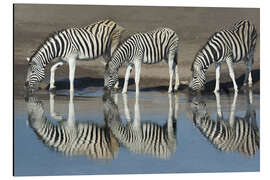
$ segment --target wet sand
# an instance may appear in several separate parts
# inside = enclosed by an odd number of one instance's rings
[[[174,7],[147,7],[139,6],[135,7],[119,6],[109,6],[55,5],[46,5],[16,4],[14,7],[14,96],[17,97],[21,96],[23,92],[23,87],[27,66],[26,57],[30,56],[44,39],[51,33],[64,28],[75,27],[79,27],[90,24],[103,19],[109,18],[115,21],[120,25],[126,28],[130,33],[144,31],[148,31],[158,27],[169,27],[176,31],[180,37],[180,42],[178,62],[180,76],[180,80],[185,83],[190,80],[191,74],[190,67],[194,57],[197,52],[206,42],[209,37],[215,32],[223,28],[229,28],[235,21],[245,17],[251,20],[257,28],[258,36],[253,69],[254,93],[260,93],[260,34],[259,9],[241,8],[208,8]],[[89,62],[77,62],[75,88],[79,89],[83,88],[94,89],[98,89],[103,87],[103,77],[104,69],[103,64],[98,60]],[[168,87],[168,65],[164,63],[153,65],[143,65],[141,73],[141,77],[140,86],[142,90],[151,90],[166,91]],[[68,89],[68,66],[67,65],[56,71],[56,85],[58,89]],[[227,66],[224,64],[221,69],[221,86],[231,91],[232,85],[228,72]],[[242,62],[234,65],[236,75],[238,84],[242,86],[245,68],[245,66]],[[215,73],[213,65],[207,72],[207,82],[206,89],[210,90],[214,88],[215,80]],[[43,88],[47,87],[49,80],[49,70],[50,66],[47,67],[47,77],[41,85]],[[132,72],[129,89],[134,89],[134,75]],[[120,82],[122,85],[125,70],[123,67],[120,71]],[[186,85],[182,84],[179,89],[182,91],[187,91]]]

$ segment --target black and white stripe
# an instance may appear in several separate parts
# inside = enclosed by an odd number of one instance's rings
[[[55,123],[47,118],[44,111],[42,103],[35,97],[29,97],[27,101],[28,117],[28,121],[30,126],[34,131],[35,133],[44,144],[53,149],[57,151],[71,156],[76,155],[85,155],[92,159],[112,159],[117,156],[119,149],[119,144],[107,126],[102,127],[89,121],[80,122],[76,122],[73,126],[68,124],[64,122],[60,123]]]
[[[206,110],[206,104],[202,102],[196,102],[195,107],[193,111],[193,122],[195,126],[199,129],[203,136],[205,136],[210,143],[214,145],[215,148],[221,151],[228,152],[236,152],[248,156],[254,156],[259,149],[260,140],[259,135],[259,130],[256,123],[256,115],[255,110],[248,108],[244,117],[231,116],[232,119],[223,119],[222,113],[218,113],[217,120],[213,120],[210,116]],[[234,112],[230,112],[234,114]]]
[[[177,112],[178,108],[176,102],[174,107],[171,102],[171,96],[170,99],[170,105],[169,110],[168,121],[164,125],[160,125],[156,123],[152,122],[140,122],[139,102],[137,96],[134,108],[134,120],[129,119],[129,109],[128,111],[127,103],[124,102],[125,110],[128,113],[125,115],[128,122],[125,125],[122,121],[119,114],[118,107],[110,96],[103,96],[104,106],[104,115],[107,123],[112,133],[117,139],[120,144],[129,150],[135,153],[140,154],[145,154],[164,159],[168,159],[176,151],[177,143],[176,136],[177,116]],[[125,94],[122,96],[126,96]]]
[[[228,64],[230,75],[234,84],[234,87],[237,92],[237,86],[235,82],[234,74],[232,66],[232,63],[244,60],[246,64],[246,75],[244,83],[247,83],[247,79],[249,78],[249,84],[252,85],[251,69],[254,59],[254,52],[256,44],[256,39],[257,35],[255,27],[250,21],[246,20],[242,20],[234,24],[232,28],[228,30],[224,30],[217,32],[208,39],[207,43],[203,47],[197,54],[191,68],[192,72],[192,80],[190,84],[190,88],[194,90],[199,90],[203,88],[206,82],[205,73],[211,64],[215,62],[216,68],[216,86],[215,91],[219,91],[220,64],[224,62]]]
[[[178,72],[177,63],[177,57],[179,42],[179,38],[177,34],[172,30],[168,28],[159,28],[150,32],[142,33],[137,33],[133,35],[128,38],[122,43],[119,46],[115,51],[112,56],[112,58],[107,65],[105,69],[104,80],[104,87],[111,88],[117,81],[118,76],[117,75],[119,69],[124,63],[128,65],[128,69],[127,69],[123,91],[125,93],[127,89],[128,79],[133,66],[135,65],[135,75],[136,91],[138,90],[138,86],[140,73],[141,63],[148,64],[153,64],[158,63],[163,60],[167,61],[169,65],[170,77],[170,84],[169,91],[171,91],[173,73],[177,74],[176,75],[176,80],[175,89],[177,89],[179,84]]]
[[[63,62],[68,62],[70,70],[70,77],[69,75],[72,90],[73,86],[73,81],[74,77],[76,60],[88,60],[95,59],[103,55],[106,61],[107,61],[111,54],[119,43],[121,38],[121,34],[125,29],[110,20],[104,20],[87,26],[82,28],[71,28],[62,30],[55,33],[49,36],[40,46],[34,54],[28,59],[29,63],[27,77],[26,82],[26,86],[32,88],[36,88],[38,82],[44,79],[45,75],[45,66],[49,63],[54,59],[59,59]],[[57,65],[59,66],[63,65],[63,63]]]

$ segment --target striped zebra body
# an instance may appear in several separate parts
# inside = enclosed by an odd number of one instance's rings
[[[190,88],[194,90],[199,90],[203,88],[206,83],[205,74],[210,65],[213,63],[216,65],[216,86],[214,91],[217,92],[219,89],[220,65],[224,62],[226,62],[229,68],[230,76],[233,82],[235,91],[239,90],[235,81],[234,72],[232,67],[232,63],[237,62],[244,60],[246,64],[246,71],[244,83],[246,84],[249,77],[249,85],[252,85],[251,69],[254,59],[254,49],[255,51],[257,33],[254,25],[247,20],[241,20],[235,24],[231,29],[225,30],[220,31],[211,36],[207,42],[203,47],[197,54],[191,68],[192,72],[192,80],[190,84]]]
[[[248,156],[253,156],[259,149],[259,130],[256,123],[256,115],[255,110],[248,108],[245,117],[234,116],[235,109],[232,109],[229,119],[224,119],[221,112],[220,113],[218,109],[218,120],[212,120],[210,116],[207,112],[205,103],[200,102],[195,105],[195,109],[193,112],[193,123],[208,140],[214,145],[216,149],[226,152],[236,152]],[[233,102],[232,107],[235,107],[235,104]],[[217,100],[219,97],[217,95]]]
[[[51,35],[37,50],[28,60],[29,61],[27,77],[26,82],[26,86],[36,90],[39,82],[44,79],[45,75],[45,69],[46,65],[50,63],[54,59],[60,59],[60,62],[53,66],[51,70],[52,74],[51,83],[54,83],[54,71],[65,63],[69,63],[69,69],[70,89],[73,90],[74,88],[73,83],[75,70],[76,60],[88,60],[95,59],[101,56],[104,56],[106,62],[109,58],[114,50],[117,46],[121,39],[121,35],[125,29],[110,20],[105,20],[90,25],[82,28],[71,28],[62,30]],[[53,85],[50,87],[52,88],[55,86]]]
[[[128,80],[133,67],[135,64],[135,74],[136,92],[140,91],[139,90],[139,83],[141,64],[153,64],[158,63],[163,60],[167,61],[169,65],[170,81],[169,92],[173,91],[172,90],[172,79],[173,73],[175,73],[176,79],[175,86],[175,90],[177,90],[179,85],[179,81],[177,63],[177,54],[179,43],[179,38],[177,34],[172,30],[168,28],[160,28],[150,32],[142,33],[138,33],[131,36],[118,46],[118,47],[113,54],[111,60],[107,65],[105,69],[104,80],[104,86],[107,88],[111,88],[115,84],[118,79],[118,71],[120,67],[124,64],[129,65],[126,71],[124,88],[122,92],[126,93],[127,90]]]
[[[90,122],[78,122],[71,126],[64,122],[56,124],[54,123],[46,117],[42,104],[38,99],[34,97],[30,97],[27,103],[28,115],[28,119],[30,126],[34,131],[37,136],[42,140],[44,144],[53,149],[57,151],[71,156],[76,155],[85,155],[92,159],[112,159],[117,156],[119,150],[119,146],[118,142],[107,127],[100,127],[100,126]]]

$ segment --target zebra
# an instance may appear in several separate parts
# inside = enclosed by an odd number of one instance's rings
[[[67,63],[69,64],[69,69],[70,91],[74,91],[74,87],[73,83],[75,74],[76,60],[93,60],[103,55],[106,63],[113,52],[121,40],[121,36],[125,30],[125,29],[114,22],[114,21],[108,19],[80,28],[70,28],[66,29],[56,32],[51,35],[41,44],[30,58],[27,58],[28,64],[28,69],[25,84],[26,87],[31,89],[32,91],[38,89],[38,83],[45,78],[45,69],[46,65],[50,63],[54,59],[60,60],[51,68],[50,89],[51,90],[55,88],[54,83],[55,70]]]
[[[164,59],[168,63],[169,67],[169,72],[170,82],[168,92],[172,92],[172,80],[174,72],[175,74],[175,85],[174,89],[177,90],[179,85],[179,80],[177,62],[177,58],[179,42],[179,38],[177,34],[172,30],[168,28],[160,28],[144,33],[136,33],[132,35],[120,44],[114,52],[110,60],[105,67],[104,79],[104,83],[105,89],[109,89],[117,82],[118,78],[118,69],[125,63],[129,65],[126,70],[124,88],[123,86],[122,94],[127,92],[128,81],[129,77],[134,65],[135,65],[135,75],[136,93],[140,92],[139,91],[139,85],[141,66],[142,63],[147,64],[153,64],[158,63]]]
[[[231,106],[231,110],[230,115],[228,120],[223,119],[223,114],[221,110],[220,99],[219,92],[215,93],[216,97],[217,105],[217,121],[211,119],[210,116],[206,110],[206,104],[202,102],[192,102],[195,104],[193,108],[193,123],[208,140],[213,144],[215,148],[221,151],[228,152],[236,152],[243,155],[248,156],[254,156],[259,149],[259,131],[256,122],[256,113],[252,106],[252,92],[250,89],[248,94],[246,92],[246,96],[248,106],[245,117],[239,117],[235,116],[235,112],[237,97],[237,93],[235,93],[233,102]]]
[[[92,121],[85,121],[75,122],[75,116],[73,99],[73,95],[71,95],[69,103],[69,112],[67,121],[61,118],[62,121],[55,123],[46,117],[43,104],[36,96],[31,96],[26,99],[28,114],[28,123],[38,137],[42,140],[45,145],[54,150],[62,153],[68,156],[83,155],[87,156],[90,159],[94,159],[107,160],[112,159],[116,157],[119,151],[119,144],[117,140],[113,135],[109,128],[105,125],[101,126],[91,122]],[[54,99],[51,97],[50,101]]]
[[[214,91],[215,92],[219,91],[219,87],[220,69],[223,62],[227,63],[229,69],[229,73],[232,80],[235,92],[239,90],[236,83],[235,78],[233,67],[233,63],[242,60],[246,63],[246,70],[245,74],[244,85],[247,85],[247,79],[248,81],[248,85],[252,87],[251,67],[254,61],[254,53],[256,42],[257,35],[255,27],[249,20],[245,19],[241,20],[234,24],[232,28],[227,30],[222,30],[213,34],[206,43],[200,51],[196,55],[191,67],[192,75],[192,79],[189,85],[190,88],[195,91],[203,89],[206,81],[205,74],[207,70],[212,63],[215,63],[216,73],[216,83]]]
[[[176,126],[178,107],[177,98],[175,98],[175,105],[172,104],[172,98],[170,93],[169,96],[169,109],[168,120],[166,124],[162,126],[152,122],[140,122],[140,110],[138,96],[136,98],[134,108],[134,121],[131,120],[127,103],[127,95],[123,94],[124,107],[127,124],[123,125],[122,121],[119,114],[118,107],[113,101],[112,98],[105,98],[104,101],[105,116],[109,127],[114,135],[118,140],[121,145],[133,152],[137,154],[147,154],[158,158],[165,159],[169,159],[172,154],[176,151],[177,144],[176,137]]]

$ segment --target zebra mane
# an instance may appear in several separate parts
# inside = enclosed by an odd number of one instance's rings
[[[129,31],[125,30],[125,31],[121,33],[120,38],[120,40],[116,48],[112,54],[111,56],[112,58],[118,48],[124,44],[129,38],[135,34],[137,33],[133,33]],[[111,61],[111,58],[110,59]]]
[[[244,23],[246,22],[249,23],[251,22],[246,18],[244,18],[237,21],[237,22],[233,24],[233,29],[238,29],[239,27],[240,26]]]
[[[221,30],[219,31],[214,32],[211,36],[209,36],[205,44],[202,45],[204,46],[201,46],[200,50],[197,52],[192,63],[191,67],[191,71],[195,70],[193,68],[193,67],[196,60],[196,57],[202,53],[202,51],[206,46],[209,41],[215,36],[217,36],[215,35],[222,31],[223,30]]]
[[[42,42],[41,40],[41,42],[34,52],[30,57],[29,64],[31,64],[33,58],[43,46],[48,40],[49,42],[49,39],[56,35],[60,35],[58,34],[60,33],[66,30],[67,29],[63,29],[56,31],[48,34],[43,40]]]

